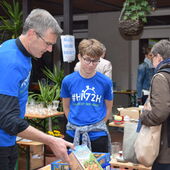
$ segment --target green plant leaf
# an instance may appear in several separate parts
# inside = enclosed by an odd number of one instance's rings
[[[64,70],[59,70],[59,69],[55,64],[54,66],[54,71],[53,72],[49,69],[46,67],[42,71],[46,76],[46,77],[52,81],[53,82],[60,87],[61,87],[61,84],[64,77]]]
[[[6,16],[0,16],[0,23],[1,21],[0,32],[1,32],[3,36],[1,37],[1,41],[4,41],[5,39],[12,38],[16,38],[20,35],[22,27],[22,18],[23,14],[18,2],[14,0],[13,1],[13,3],[11,4],[6,1],[2,1],[1,0],[0,5],[5,13]]]
[[[33,93],[28,96],[31,98],[32,98],[38,102],[41,102],[45,104],[43,105],[47,107],[50,103],[51,105],[54,100],[59,100],[60,96],[60,88],[58,85],[54,85],[54,86],[47,84],[49,83],[45,84],[41,83],[43,82],[38,81],[38,84],[40,89],[40,93],[36,94],[33,94]]]
[[[150,8],[149,4],[147,0],[126,0],[123,5],[123,9],[121,10],[125,11],[123,13],[122,19],[127,20],[141,20],[143,22],[147,22],[147,20],[146,16],[150,14],[151,10],[151,6]]]

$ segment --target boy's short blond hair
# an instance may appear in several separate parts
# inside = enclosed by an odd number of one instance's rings
[[[104,51],[103,52],[103,47],[102,42],[101,44],[98,40],[94,39],[84,39],[79,43],[78,50],[80,55],[82,56],[86,55],[91,57],[94,58],[100,58],[101,55],[102,57],[102,55]]]

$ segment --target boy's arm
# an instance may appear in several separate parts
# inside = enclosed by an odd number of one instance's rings
[[[70,110],[70,98],[64,98],[62,99],[63,101],[63,106],[64,112],[66,117],[68,118],[68,114]]]
[[[106,108],[106,117],[104,119],[105,122],[107,122],[112,112],[113,100],[105,100]]]

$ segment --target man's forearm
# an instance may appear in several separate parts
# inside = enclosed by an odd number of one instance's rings
[[[49,141],[50,143],[50,135],[48,135],[37,129],[31,126],[27,126],[29,127],[27,128],[23,131],[17,134],[17,136],[28,139],[40,142],[47,144],[48,144]]]

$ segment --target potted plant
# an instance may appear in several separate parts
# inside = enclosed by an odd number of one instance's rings
[[[59,70],[59,68],[55,65],[54,64],[54,68],[53,72],[49,69],[46,67],[42,71],[48,79],[49,79],[54,83],[60,87],[61,87],[61,84],[64,77],[64,70]]]
[[[38,81],[39,93],[29,92],[29,101],[33,101],[32,100],[36,101],[36,103],[43,103],[44,107],[46,107],[48,111],[52,109],[53,110],[55,110],[62,111],[62,107],[60,103],[60,91],[62,79],[64,78],[64,71],[57,68],[57,66],[54,66],[54,70],[53,72],[49,69],[47,67],[43,70],[41,71],[46,75],[47,79],[46,77],[45,81]],[[50,122],[53,122],[54,117],[52,118],[48,118],[48,122],[49,128],[47,129],[52,130],[52,128],[57,129],[59,129],[58,125],[57,125],[54,127],[51,126],[52,123]],[[58,105],[59,103],[59,109],[58,107],[57,103]]]
[[[49,69],[46,67],[42,71],[45,75],[47,78],[48,79],[52,81],[52,84],[56,85],[59,90],[61,88],[61,84],[64,77],[64,70],[59,70],[59,69],[55,64],[54,67],[53,72]],[[59,109],[57,110],[61,111],[63,110],[62,107],[61,101],[59,97],[58,101],[59,99]]]
[[[126,0],[123,5],[123,8],[120,15],[119,20],[119,28],[120,32],[127,36],[139,35],[142,32],[144,23],[148,22],[147,21],[147,15],[149,15],[151,10],[151,8],[147,0]]]
[[[59,89],[58,85],[56,85],[52,86],[47,83],[45,84],[41,83],[43,82],[38,81],[38,84],[40,89],[40,93],[38,93],[34,94],[34,93],[29,96],[29,98],[33,98],[35,101],[43,103],[45,107],[48,107],[48,105],[51,105],[54,100],[59,100],[60,96],[60,87]]]
[[[45,108],[46,107],[49,105],[50,105],[55,101],[60,99],[60,93],[61,83],[64,77],[64,72],[63,70],[59,70],[55,64],[54,66],[54,70],[53,72],[49,69],[46,66],[42,71],[45,75],[47,78],[46,77],[45,82],[38,81],[38,84],[40,92],[38,93],[36,93],[30,92],[29,99],[33,99],[32,98],[38,102],[40,102],[44,103]]]

